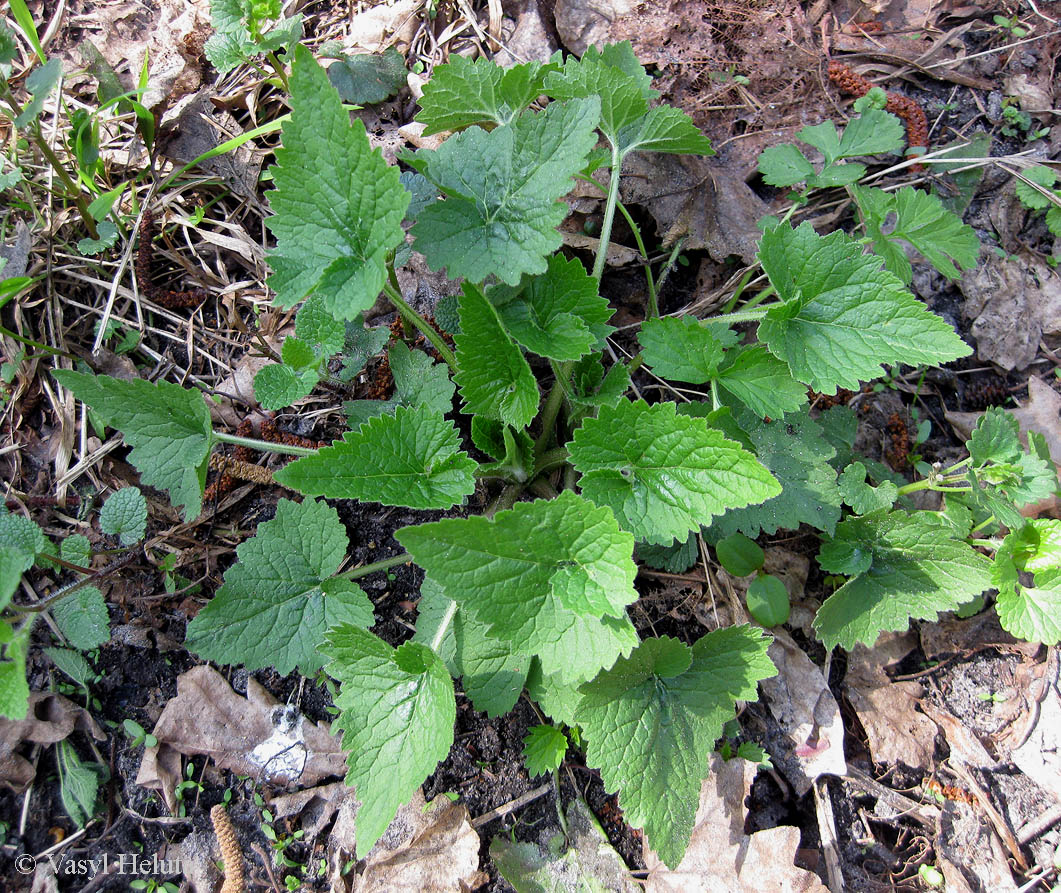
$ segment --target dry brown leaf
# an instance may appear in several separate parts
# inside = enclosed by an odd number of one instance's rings
[[[820,669],[783,629],[772,630],[774,638],[768,653],[778,671],[777,675],[760,683],[770,711],[794,744],[789,754],[772,755],[777,766],[793,784],[799,796],[803,796],[818,776],[825,773],[843,776],[848,772],[843,750],[844,727],[839,709]]]
[[[717,754],[711,754],[710,776],[703,782],[692,837],[684,858],[675,870],[669,870],[646,844],[644,856],[649,873],[646,884],[646,893],[817,893],[829,893],[815,873],[795,867],[793,858],[800,841],[800,830],[793,826],[780,826],[748,835],[744,833],[745,811],[744,803],[757,770],[750,762],[739,759],[725,761]]]
[[[392,4],[382,3],[369,6],[352,17],[347,36],[343,43],[343,50],[373,53],[380,53],[390,46],[395,46],[403,55],[412,40],[419,25],[418,12],[422,4],[420,0],[398,0]]]
[[[969,804],[948,800],[942,812],[934,846],[949,890],[969,889],[975,893],[1015,893],[1016,889],[1002,844],[982,816]]]
[[[1043,677],[1042,692],[1037,703],[1037,711],[1032,714],[1033,720],[1023,743],[1011,753],[1012,762],[1041,787],[1051,794],[1061,804],[1061,690],[1058,685],[1061,674],[1061,662],[1058,658],[1058,651],[1053,649]]]
[[[93,28],[88,37],[103,57],[128,85],[135,85],[146,54],[149,62],[148,88],[140,100],[145,107],[153,110],[162,105],[194,92],[200,87],[202,74],[199,59],[202,45],[211,32],[210,0],[160,0],[147,6],[138,2],[98,4],[86,20]]]
[[[27,716],[23,720],[0,719],[0,784],[18,792],[24,791],[33,780],[35,773],[33,765],[14,751],[25,741],[47,746],[64,740],[75,731],[84,732],[101,741],[105,735],[90,714],[83,708],[61,695],[48,692],[32,692],[29,697]]]
[[[234,692],[222,675],[208,665],[200,665],[177,677],[178,693],[167,704],[153,730],[159,745],[146,749],[135,784],[160,791],[172,811],[176,805],[173,787],[180,778],[180,756],[202,754],[211,758],[218,767],[276,785],[314,785],[326,778],[345,775],[345,762],[337,737],[330,734],[327,725],[313,723],[291,706],[281,704],[252,677],[248,678],[246,698]]]
[[[656,221],[663,244],[668,246],[685,237],[684,251],[707,250],[714,259],[721,262],[734,254],[748,263],[754,262],[760,234],[755,222],[769,212],[769,208],[748,186],[739,170],[718,160],[689,155],[645,154],[635,153],[624,162],[621,191],[623,202],[643,204]]]
[[[343,875],[342,869],[354,855],[357,803],[352,794],[343,800],[328,842],[330,873],[333,893],[388,893],[401,890],[418,891],[425,893],[462,893],[469,881],[478,873],[480,840],[470,821],[466,808],[441,795],[427,805],[421,790],[417,790],[411,801],[400,808],[381,838],[366,856],[362,870],[354,875]]]
[[[505,10],[508,15],[514,16],[515,20],[510,26],[506,20],[506,27],[503,31],[502,45],[493,58],[497,63],[505,67],[528,61],[538,60],[546,63],[559,47],[554,38],[555,31],[544,7],[536,0],[522,0],[511,5],[519,8]]]
[[[859,644],[850,652],[847,672],[844,682],[848,697],[866,733],[872,758],[876,763],[901,762],[912,767],[926,769],[933,765],[934,745],[937,728],[929,718],[915,709],[923,692],[922,686],[915,681],[892,682],[883,668],[899,661],[915,647],[916,639],[912,632],[897,634],[885,632],[871,650]]]
[[[1033,261],[1010,261],[988,254],[976,268],[963,274],[958,286],[966,297],[963,312],[965,317],[972,320],[971,333],[977,344],[979,360],[995,363],[1007,370],[1022,369],[1035,359],[1043,334],[1054,334],[1061,330],[1061,278],[1044,264]]]
[[[201,90],[168,116],[160,136],[159,151],[180,166],[189,163],[231,138],[240,134],[242,129],[230,113],[216,107],[211,100],[216,93],[211,86]],[[201,162],[198,169],[214,174],[238,196],[253,203],[258,203],[258,181],[265,153],[254,148],[252,143],[246,143],[233,150]]]
[[[277,818],[285,818],[297,815],[302,817],[301,827],[306,833],[307,838],[312,840],[334,816],[344,799],[353,792],[344,782],[336,782],[298,791],[279,795],[270,799],[271,810]]]

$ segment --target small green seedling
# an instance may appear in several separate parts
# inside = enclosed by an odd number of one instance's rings
[[[138,747],[142,745],[149,748],[157,746],[158,742],[156,737],[152,734],[145,731],[143,727],[138,723],[132,719],[126,718],[123,722],[123,728],[130,741],[131,747]]]

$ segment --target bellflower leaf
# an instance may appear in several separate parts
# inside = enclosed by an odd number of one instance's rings
[[[132,449],[128,459],[140,471],[142,483],[168,491],[174,504],[183,507],[186,521],[195,518],[200,512],[208,457],[212,441],[210,414],[200,392],[163,381],[153,384],[141,380],[128,381],[65,370],[55,370],[52,374],[58,382],[91,407],[106,425],[118,429]]]
[[[412,229],[416,244],[434,270],[446,268],[448,276],[480,283],[492,274],[509,285],[517,285],[522,274],[546,272],[546,256],[561,246],[559,227],[569,209],[559,199],[572,189],[572,177],[581,171],[595,142],[600,100],[594,97],[569,101],[552,103],[542,112],[526,111],[511,123],[488,131],[475,126],[447,140],[437,150],[421,150],[405,159],[443,192],[443,198],[423,209]]]
[[[434,522],[401,529],[394,536],[431,578],[445,581],[447,594],[485,623],[491,636],[508,642],[511,650],[539,656],[546,671],[570,680],[587,680],[635,645],[637,638],[624,609],[638,597],[632,585],[636,569],[632,560],[633,536],[620,530],[608,508],[598,508],[568,490],[556,499],[517,504],[513,509],[499,512],[491,519],[479,516]]]
[[[362,859],[382,835],[398,811],[449,752],[453,740],[456,712],[453,683],[441,658],[421,643],[407,642],[396,649],[359,627],[346,623],[329,632],[324,652],[329,659],[328,672],[341,683],[336,705],[341,711],[332,728],[343,733],[342,746],[348,753],[347,784],[354,786],[359,803],[356,825],[356,855]]]
[[[727,510],[766,500],[781,492],[780,485],[755,457],[701,420],[676,414],[674,403],[650,404],[623,400],[615,407],[602,407],[597,419],[587,418],[568,447],[572,463],[581,474],[580,485],[585,496],[598,505],[606,505],[614,511],[621,525],[640,539],[663,545],[681,539]]]
[[[619,659],[613,667],[581,686],[577,714],[587,742],[586,763],[600,769],[606,791],[619,791],[619,801],[627,823],[644,829],[650,845],[670,868],[675,868],[683,856],[693,828],[701,783],[708,773],[708,757],[726,721],[733,718],[736,699],[755,700],[758,682],[777,673],[766,652],[770,640],[755,628],[744,624],[708,633],[690,647],[668,636],[645,640],[629,657]]]
[[[460,450],[459,435],[453,423],[426,404],[413,407],[397,407],[393,415],[381,415],[367,421],[355,431],[347,432],[342,440],[287,465],[275,474],[277,482],[308,495],[324,495],[334,498],[351,498],[413,508],[451,508],[474,491],[476,463]]]
[[[935,620],[940,612],[958,608],[992,586],[989,560],[963,541],[955,538],[947,525],[931,513],[879,512],[846,520],[837,526],[833,539],[823,545],[818,562],[826,572],[856,574],[824,602],[812,624],[828,649],[839,645],[849,650],[858,642],[871,647],[881,632],[906,630],[911,618]]]
[[[369,626],[373,621],[372,605],[362,590],[351,582],[330,578],[343,560],[350,542],[335,509],[322,502],[306,500],[301,504],[281,499],[273,519],[258,526],[258,534],[237,547],[237,562],[226,572],[222,586],[188,626],[186,640],[189,649],[211,661],[245,665],[249,670],[272,666],[283,676],[298,666],[303,673],[312,674],[324,663],[320,650],[327,627],[340,622]]]
[[[771,306],[759,325],[758,336],[774,355],[787,362],[795,377],[820,392],[834,395],[838,387],[858,390],[861,381],[877,378],[883,373],[882,364],[940,364],[968,355],[972,351],[943,319],[931,313],[904,288],[898,278],[880,267],[880,258],[861,254],[861,246],[840,230],[820,238],[807,222],[794,229],[787,225],[773,226],[763,236],[758,257],[783,303]]]
[[[387,165],[379,151],[371,149],[363,122],[358,118],[353,125],[327,75],[304,46],[298,46],[290,80],[292,113],[283,131],[283,146],[276,151],[277,163],[272,169],[276,189],[268,195],[274,215],[266,222],[278,241],[269,259],[274,272],[268,280],[280,307],[290,307],[315,291],[327,312],[339,319],[352,319],[372,305],[386,281],[386,255],[405,239],[401,223],[411,196],[401,185],[398,168]]]

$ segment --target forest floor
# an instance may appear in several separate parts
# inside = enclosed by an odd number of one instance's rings
[[[703,805],[689,863],[704,867],[700,885],[650,873],[640,832],[626,825],[616,799],[573,750],[555,780],[527,777],[522,739],[540,717],[525,698],[508,715],[489,719],[458,692],[457,729],[451,753],[422,787],[425,801],[446,796],[434,811],[416,801],[396,819],[418,827],[407,847],[361,863],[352,858],[351,803],[335,741],[327,732],[333,695],[323,680],[206,666],[182,647],[186,624],[214,594],[239,545],[274,511],[282,489],[245,483],[215,490],[201,517],[183,524],[162,494],[149,492],[150,526],[143,554],[104,582],[113,637],[90,656],[91,676],[75,682],[47,656],[57,633],[38,623],[27,665],[34,708],[25,723],[0,722],[0,888],[42,891],[129,890],[118,854],[161,860],[140,889],[217,890],[217,849],[209,808],[227,803],[244,857],[247,890],[510,890],[489,850],[495,840],[539,844],[544,862],[566,826],[576,865],[606,890],[716,890],[704,879],[721,865],[755,867],[744,890],[850,890],[1046,891],[1054,888],[1061,863],[1061,709],[1058,653],[1012,639],[990,613],[917,624],[868,648],[826,656],[809,623],[831,584],[812,560],[819,540],[812,530],[761,538],[769,570],[784,579],[794,608],[770,652],[781,671],[741,713],[731,741],[759,743],[772,765],[718,761],[716,800]],[[1043,431],[1061,459],[1061,287],[1056,268],[1061,252],[1042,220],[1015,199],[1013,168],[1060,158],[1061,4],[830,0],[776,2],[513,0],[333,4],[293,0],[284,11],[303,13],[305,41],[318,55],[399,50],[411,74],[398,95],[358,112],[385,158],[424,140],[413,121],[418,87],[451,52],[509,61],[547,58],[557,49],[581,53],[589,40],[629,40],[666,100],[690,113],[718,154],[697,164],[651,159],[631,166],[630,203],[658,265],[680,237],[683,253],[660,293],[660,312],[705,315],[722,303],[753,261],[758,219],[787,203],[755,173],[758,154],[822,120],[844,121],[851,103],[826,76],[830,59],[920,104],[928,116],[930,149],[969,141],[987,161],[962,180],[964,217],[984,243],[980,266],[955,282],[916,262],[912,290],[977,350],[972,357],[926,375],[898,369],[883,385],[840,397],[859,413],[861,452],[908,476],[915,462],[954,461],[979,413],[992,404],[1017,410],[1022,426]],[[134,87],[147,52],[159,138],[148,156],[127,112],[103,121],[100,142],[103,177],[111,187],[136,180],[120,202],[151,213],[163,232],[153,251],[137,254],[135,224],[98,257],[78,254],[76,226],[60,207],[4,207],[6,273],[40,277],[37,288],[3,309],[3,325],[111,375],[196,382],[218,399],[214,423],[233,431],[247,417],[261,424],[250,381],[291,329],[293,314],[272,308],[266,284],[265,173],[280,136],[274,129],[173,179],[171,173],[234,135],[268,124],[286,112],[284,95],[251,65],[218,76],[201,52],[211,22],[208,0],[69,0],[64,4],[28,2],[49,54],[63,59],[68,108],[93,108],[101,70]],[[48,378],[49,358],[6,337],[0,473],[9,510],[28,514],[55,540],[81,532],[99,549],[109,544],[90,511],[109,491],[140,482],[117,432],[103,440]],[[631,619],[662,634],[712,629],[748,582],[699,564],[682,575],[642,569]],[[311,729],[318,769],[287,788],[258,778],[241,757],[295,712]],[[342,399],[387,396],[388,380],[377,356],[343,393],[318,392],[273,419],[282,432],[323,442],[339,435]],[[352,565],[400,553],[394,530],[442,515],[334,500],[350,536]],[[374,603],[378,634],[394,645],[411,637],[423,572],[406,564],[360,581]],[[644,283],[630,231],[619,225],[604,285],[620,328],[645,318]],[[62,740],[105,769],[94,816],[80,829],[64,806],[56,744]],[[563,230],[576,256],[602,202],[577,195]],[[845,201],[815,199],[797,218],[850,229],[852,211]],[[453,287],[422,265],[402,288],[434,296]],[[45,594],[65,582],[60,573],[36,569],[20,598]],[[905,168],[881,182],[941,186],[932,175]],[[203,288],[194,307],[168,309],[166,296]],[[826,700],[836,709],[833,724],[819,729],[816,710]],[[817,780],[791,754],[811,750]],[[17,857],[35,856],[35,873],[19,875]]]

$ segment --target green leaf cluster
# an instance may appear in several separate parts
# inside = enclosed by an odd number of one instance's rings
[[[898,152],[904,144],[904,134],[901,121],[895,116],[880,109],[868,108],[850,122],[841,135],[832,121],[826,121],[817,125],[804,127],[797,135],[800,140],[818,150],[824,158],[823,166],[819,171],[797,146],[787,143],[765,149],[760,155],[758,169],[766,184],[779,187],[788,187],[803,182],[808,189],[836,186],[848,186],[858,182],[867,172],[865,164],[847,160],[855,157]]]
[[[264,53],[287,52],[302,36],[302,16],[282,17],[280,0],[211,0],[211,21],[215,32],[207,41],[204,48],[207,58],[220,74],[224,74],[238,65]]]
[[[502,716],[525,692],[554,722],[527,735],[527,770],[549,774],[577,746],[668,866],[679,863],[688,842],[709,757],[738,699],[754,699],[758,682],[773,674],[766,634],[748,625],[721,629],[690,642],[639,634],[629,611],[638,599],[636,561],[679,574],[714,553],[727,571],[755,578],[747,595],[750,614],[767,627],[786,622],[789,596],[753,538],[797,530],[821,532],[820,568],[844,581],[818,612],[813,627],[827,648],[872,644],[880,633],[959,608],[994,587],[1002,623],[1015,634],[1057,643],[1061,581],[1061,525],[1023,519],[1018,509],[1058,488],[1042,438],[1021,445],[1015,420],[999,409],[988,412],[969,439],[969,458],[910,482],[855,452],[857,417],[849,410],[816,411],[807,394],[854,390],[896,366],[944,364],[971,352],[950,327],[908,292],[910,245],[951,279],[977,262],[976,235],[931,195],[908,188],[892,193],[857,185],[867,168],[852,159],[899,149],[902,125],[869,101],[841,134],[830,121],[799,132],[824,165],[790,145],[766,151],[759,166],[768,184],[852,187],[863,236],[765,220],[757,258],[768,283],[752,296],[739,286],[720,315],[660,319],[650,299],[635,358],[621,360],[604,264],[625,159],[634,151],[710,154],[711,145],[684,113],[663,105],[628,43],[508,68],[458,57],[437,67],[424,89],[418,121],[431,133],[452,132],[438,147],[403,154],[404,175],[371,147],[364,126],[344,108],[336,82],[353,98],[350,60],[326,74],[304,47],[293,51],[290,112],[272,173],[270,286],[280,308],[297,308],[294,333],[254,381],[263,408],[288,407],[323,382],[338,389],[384,349],[392,330],[364,325],[382,292],[403,318],[387,354],[393,398],[345,401],[347,431],[275,472],[275,482],[306,497],[278,502],[275,515],[239,546],[219,590],[187,628],[187,644],[205,659],[283,672],[324,673],[337,682],[337,720],[358,800],[357,855],[362,857],[453,744],[456,679],[476,709]],[[199,513],[209,452],[217,439],[201,394],[175,386],[59,371],[55,379],[123,435],[143,484],[165,490],[189,520]],[[448,513],[416,519],[393,535],[407,554],[340,572],[351,546],[339,512],[325,498]],[[424,570],[413,639],[395,647],[370,632],[374,606],[353,580],[409,560]],[[606,172],[600,251],[593,265],[558,252],[572,184]],[[0,609],[47,546],[35,524],[0,515]],[[401,294],[397,272],[413,248],[453,282],[435,311],[453,345]],[[240,53],[260,50],[279,9],[274,0],[228,0],[215,8]],[[17,709],[30,625],[8,623],[0,623],[0,709]],[[102,529],[130,543],[143,535],[146,513],[139,491],[123,491],[106,503]],[[93,629],[66,632],[98,607],[79,598],[59,626],[76,647],[93,640]],[[939,512],[912,511],[907,495],[919,489],[941,490],[947,502]],[[70,538],[63,556],[87,555],[87,543]],[[414,327],[432,344],[423,351],[410,337]]]

